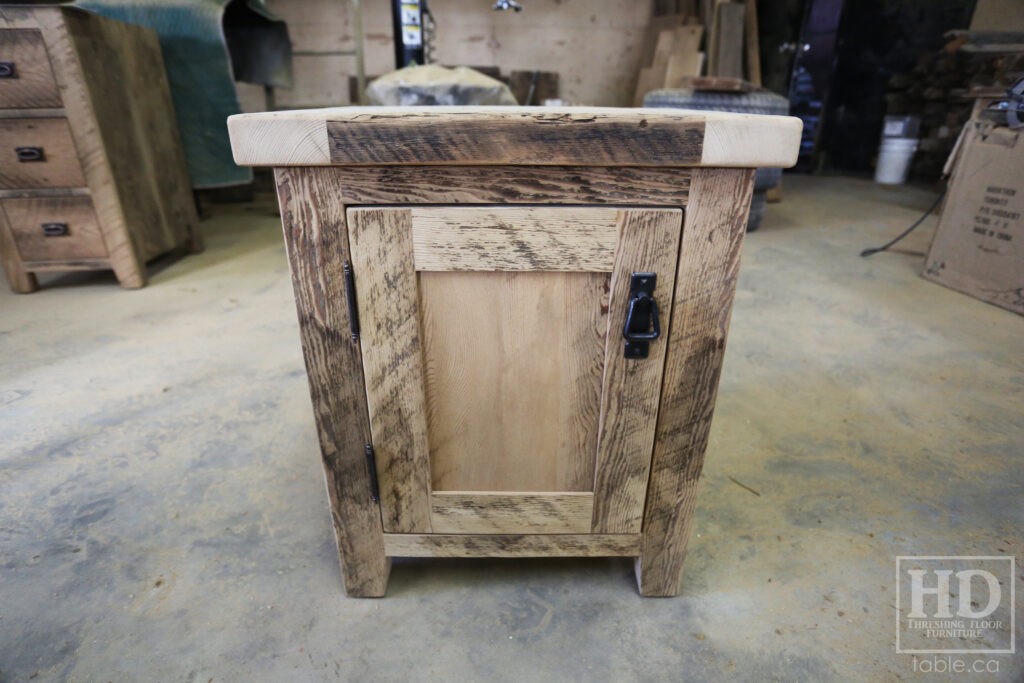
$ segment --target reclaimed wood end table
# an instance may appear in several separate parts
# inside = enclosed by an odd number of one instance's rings
[[[237,164],[274,167],[306,363],[346,591],[353,596],[384,596],[392,557],[626,556],[635,558],[642,595],[677,594],[722,362],[755,168],[792,166],[796,159],[802,127],[797,118],[661,109],[471,107],[345,108],[238,115],[228,121]]]
[[[187,167],[158,38],[152,29],[100,16],[73,6],[0,5],[0,263],[12,292],[29,293],[38,290],[38,272],[112,270],[123,287],[136,290],[147,284],[146,262],[174,250],[202,251],[203,245]]]

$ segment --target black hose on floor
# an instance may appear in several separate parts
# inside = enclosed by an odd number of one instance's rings
[[[945,190],[943,190],[923,215],[908,228],[898,236],[881,247],[865,249],[860,254],[861,257],[867,257],[879,252],[885,251],[903,239],[919,226],[938,206],[945,195]]]

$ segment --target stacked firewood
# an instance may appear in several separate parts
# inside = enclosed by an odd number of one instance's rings
[[[912,115],[920,118],[919,146],[911,167],[912,176],[921,180],[937,181],[964,125],[971,117],[976,104],[986,104],[978,98],[1001,99],[1006,88],[1024,73],[1024,51],[1014,52],[1015,43],[990,43],[978,32],[955,31],[948,34],[950,41],[942,50],[922,55],[910,72],[891,76],[887,86],[887,115]]]

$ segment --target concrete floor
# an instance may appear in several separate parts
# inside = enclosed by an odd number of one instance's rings
[[[678,599],[640,599],[628,560],[409,560],[396,562],[385,600],[348,599],[341,588],[279,225],[270,202],[213,208],[205,254],[157,264],[149,288],[131,293],[118,288],[110,274],[76,274],[43,279],[45,290],[24,297],[0,290],[0,680],[218,681],[223,680],[888,680],[915,677],[910,656],[894,652],[896,555],[1024,555],[1024,418],[1024,319],[919,278],[922,256],[905,252],[858,258],[861,248],[879,244],[916,218],[935,196],[921,189],[885,189],[857,179],[786,177],[785,202],[771,206],[764,224],[747,242],[692,544]],[[999,655],[999,680],[1022,680],[1024,664],[1018,655]],[[907,241],[907,251],[923,251],[931,237],[923,230]]]

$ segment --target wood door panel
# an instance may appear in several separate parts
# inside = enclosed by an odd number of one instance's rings
[[[411,209],[416,271],[533,271],[612,272],[617,236],[617,209],[602,207],[583,207],[569,211],[562,207],[417,207]]]
[[[365,207],[349,209],[349,228],[371,429],[376,452],[384,529],[391,534],[462,533],[634,534],[640,532],[665,356],[665,338],[651,342],[649,357],[625,359],[622,329],[629,304],[632,273],[657,272],[656,298],[667,338],[682,221],[681,209],[584,207],[480,207]]]
[[[496,534],[521,533],[547,534],[586,533],[590,530],[593,505],[593,493],[525,493],[445,491],[433,493],[431,497],[431,520],[433,533],[473,533]]]
[[[459,273],[429,272],[419,274],[431,470],[434,490],[479,491],[592,491],[599,416],[609,276],[601,273]]]

